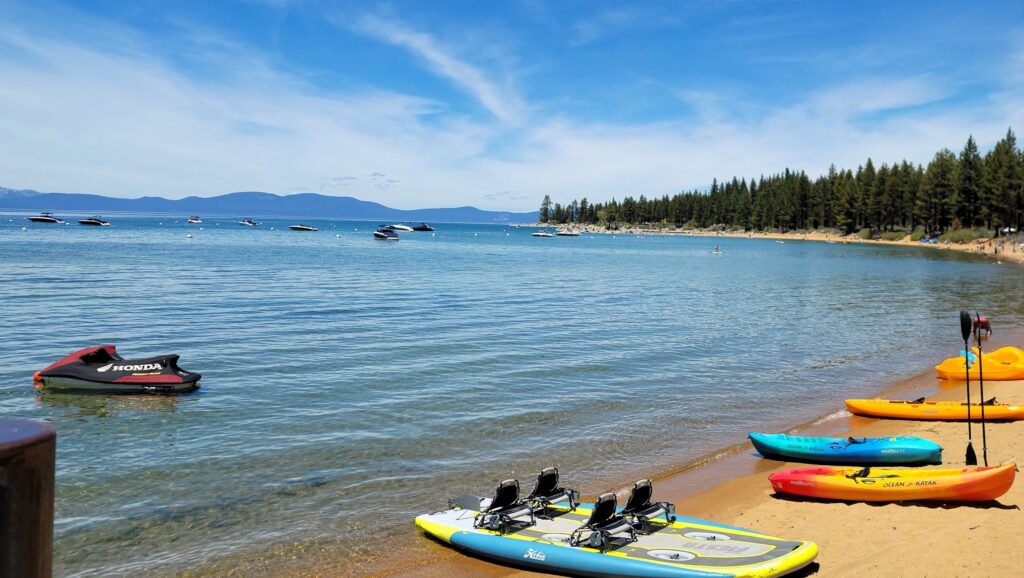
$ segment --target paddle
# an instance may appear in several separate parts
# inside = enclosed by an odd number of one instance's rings
[[[984,465],[988,467],[987,456],[987,446],[985,420],[985,398],[983,380],[983,363],[982,340],[982,329],[987,330],[989,335],[991,334],[991,326],[987,318],[983,319],[977,311],[974,325],[976,342],[979,350],[978,357],[978,364],[980,395],[982,400],[981,409],[981,425],[982,435],[983,457]]]
[[[970,405],[970,385],[969,374],[970,360],[969,341],[973,327],[973,320],[968,312],[960,310],[960,322],[962,335],[965,345],[965,372],[967,396],[967,405],[968,442],[966,450],[965,463],[969,466],[973,466],[977,465],[977,457],[972,442],[971,408]]]

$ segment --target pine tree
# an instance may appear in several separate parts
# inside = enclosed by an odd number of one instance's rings
[[[542,202],[539,213],[539,222],[544,223],[548,223],[551,217],[551,206],[552,202],[549,195],[545,195]]]
[[[980,217],[979,212],[979,204],[981,199],[982,177],[982,160],[979,154],[976,144],[971,134],[960,154],[959,161],[960,166],[956,198],[956,214],[962,226],[973,227],[979,224]]]
[[[952,222],[954,197],[957,185],[957,157],[948,149],[942,149],[935,156],[928,166],[923,183],[918,196],[918,208],[921,219],[928,231],[944,231]]]

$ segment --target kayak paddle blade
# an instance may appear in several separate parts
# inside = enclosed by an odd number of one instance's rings
[[[968,442],[966,453],[966,466],[975,466],[978,464],[977,457],[975,451],[971,442]]]
[[[973,320],[970,314],[966,311],[960,310],[960,321],[962,336],[965,342],[968,340],[971,334],[973,326]]]

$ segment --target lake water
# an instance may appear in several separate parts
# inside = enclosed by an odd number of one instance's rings
[[[938,362],[934,352],[960,350],[957,309],[978,307],[1000,326],[1023,325],[1024,269],[939,250],[758,240],[616,236],[533,238],[530,230],[491,225],[437,225],[436,233],[406,233],[398,243],[372,240],[373,223],[317,221],[319,233],[290,232],[285,222],[266,221],[254,230],[229,219],[207,218],[202,229],[169,218],[112,218],[108,228],[29,224],[22,215],[0,217],[0,301],[6,337],[0,356],[0,415],[50,420],[59,432],[54,573],[69,576],[178,572],[211,567],[227,557],[259,564],[316,550],[327,555],[372,557],[396,545],[422,541],[411,520],[417,514],[442,508],[449,494],[490,491],[497,480],[515,475],[528,481],[544,466],[558,464],[566,481],[591,494],[668,470],[744,438],[747,430],[785,427],[836,410],[844,397],[865,395]],[[115,343],[127,358],[179,352],[183,368],[204,374],[200,392],[176,397],[36,394],[31,373],[80,347]]]

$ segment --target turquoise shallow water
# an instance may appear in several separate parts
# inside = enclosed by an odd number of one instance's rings
[[[935,363],[934,351],[958,351],[957,309],[977,306],[1005,327],[1024,323],[1024,269],[935,250],[738,239],[718,239],[725,255],[711,255],[714,239],[621,236],[533,239],[529,230],[490,225],[439,225],[436,233],[405,234],[398,244],[370,239],[374,223],[314,222],[322,231],[310,234],[281,230],[289,223],[265,221],[259,229],[242,228],[232,219],[207,218],[202,230],[167,218],[112,218],[112,228],[31,225],[21,216],[5,215],[0,220],[0,301],[7,338],[0,354],[0,415],[50,420],[59,431],[55,572],[62,576],[181,572],[233,557],[286,556],[308,542],[369,556],[393,544],[419,541],[411,517],[440,507],[449,494],[484,490],[511,474],[530,479],[544,465],[559,464],[573,484],[592,494],[640,475],[662,472],[741,439],[749,429],[771,429],[805,421]],[[176,351],[184,368],[204,374],[200,393],[177,397],[35,394],[31,373],[79,347],[113,342],[130,358]]]

